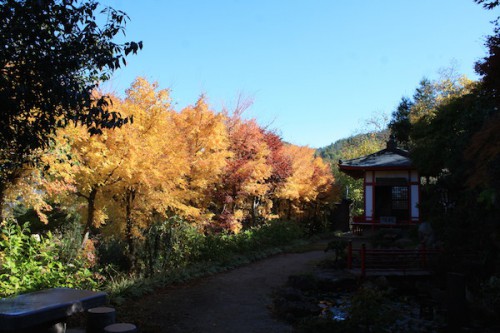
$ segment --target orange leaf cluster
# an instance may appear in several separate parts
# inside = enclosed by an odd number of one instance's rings
[[[109,111],[118,111],[124,116],[133,117],[133,123],[114,130],[105,130],[102,135],[90,136],[84,127],[69,127],[58,132],[54,145],[44,158],[46,169],[44,181],[46,192],[60,203],[68,205],[74,203],[76,195],[85,214],[86,230],[103,227],[103,232],[126,235],[128,240],[141,234],[141,230],[157,219],[178,215],[199,226],[201,231],[209,229],[238,231],[247,226],[253,226],[271,218],[300,219],[316,202],[327,199],[333,180],[329,166],[314,155],[314,149],[285,144],[278,135],[260,127],[255,120],[244,120],[238,112],[231,115],[212,111],[204,95],[193,105],[176,112],[171,106],[169,91],[159,89],[157,85],[139,77],[127,91],[124,99],[114,97]]]

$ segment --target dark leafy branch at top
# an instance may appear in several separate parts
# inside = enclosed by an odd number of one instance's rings
[[[489,53],[486,57],[475,64],[475,71],[482,76],[482,81],[487,92],[491,94],[496,101],[498,107],[500,107],[500,76],[497,74],[500,73],[500,26],[498,18],[495,23],[494,35],[488,36],[485,44],[488,49]],[[480,4],[485,8],[490,10],[496,7],[500,4],[500,0],[473,0],[477,3]]]
[[[494,8],[500,4],[500,0],[493,0],[489,1],[485,0],[473,0],[478,4],[482,4],[484,8],[488,9],[492,9]]]
[[[100,129],[120,126],[127,121],[118,114],[106,111],[107,99],[94,97],[93,92],[100,82],[107,80],[113,72],[125,63],[125,56],[142,48],[142,43],[130,42],[119,44],[112,41],[119,33],[123,33],[128,17],[125,13],[108,7],[99,13],[108,17],[106,22],[101,28],[97,22],[95,13],[98,8],[98,3],[94,1],[56,0],[0,0],[0,102],[2,113],[0,120],[0,142],[15,142],[18,149],[22,152],[44,146],[48,143],[47,137],[58,127],[64,126],[71,121],[87,125],[92,133],[98,133]]]
[[[129,121],[118,113],[108,111],[109,99],[105,97],[97,97],[94,92],[99,83],[110,78],[111,74],[125,62],[125,56],[131,53],[135,53],[142,48],[142,42],[129,42],[118,44],[113,41],[118,34],[124,32],[128,17],[124,12],[109,8],[99,11],[97,2],[93,0],[0,0],[0,206],[0,220],[2,216],[2,205],[6,189],[20,177],[23,166],[34,161],[33,153],[36,149],[47,147],[52,133],[59,127],[64,127],[70,123],[86,125],[91,133],[100,133],[101,129],[119,127]],[[101,27],[96,12],[105,19]]]

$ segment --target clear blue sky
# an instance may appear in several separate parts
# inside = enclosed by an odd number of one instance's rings
[[[255,102],[245,116],[257,119],[261,125],[276,129],[285,141],[316,148],[325,146],[341,138],[347,137],[360,128],[362,121],[379,112],[390,114],[403,96],[411,96],[423,76],[433,79],[438,77],[438,70],[455,64],[457,71],[477,80],[473,70],[474,63],[486,55],[485,36],[493,34],[493,26],[490,22],[498,15],[499,11],[488,11],[469,0],[201,0],[102,0],[103,4],[125,11],[131,19],[127,26],[127,40],[143,41],[145,48],[136,55],[127,57],[128,65],[116,73],[107,86],[121,95],[136,76],[143,76],[158,83],[163,88],[169,88],[177,110],[195,102],[201,93],[205,93],[214,109],[219,111],[224,104],[231,109],[240,93]]]

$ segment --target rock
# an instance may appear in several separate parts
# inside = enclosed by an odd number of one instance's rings
[[[350,276],[343,277],[336,276],[338,277],[332,277],[328,279],[326,278],[322,278],[318,280],[318,286],[320,290],[330,292],[352,291],[357,288],[357,281],[354,277]]]

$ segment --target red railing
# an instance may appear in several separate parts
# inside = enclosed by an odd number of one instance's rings
[[[390,228],[409,227],[414,226],[420,223],[417,221],[411,221],[405,220],[401,221],[397,221],[394,223],[383,223],[379,220],[368,220],[363,216],[352,216],[351,228],[353,233],[357,235],[363,234],[361,233],[364,231],[362,230],[370,226],[373,231],[377,228]]]
[[[367,249],[365,244],[362,244],[361,248],[357,249],[353,249],[352,242],[348,242],[347,264],[349,269],[358,268],[361,270],[361,275],[365,277],[367,270],[386,271],[399,271],[404,273],[410,271],[424,271],[429,269],[429,259],[434,256],[440,253],[440,250],[422,248],[416,249]],[[355,253],[359,253],[359,257],[355,257]]]
[[[407,226],[416,225],[420,222],[416,221],[402,220],[398,220],[394,223],[382,223],[379,219],[375,219],[369,220],[364,216],[353,216],[352,218],[352,222],[350,222],[354,225],[369,226],[394,227],[395,226]]]
[[[365,217],[363,216],[354,216],[352,217],[353,223],[362,223],[367,222]]]

